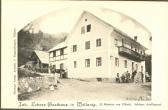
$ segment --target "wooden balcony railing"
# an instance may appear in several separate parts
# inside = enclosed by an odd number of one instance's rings
[[[120,46],[119,48],[118,46],[119,52],[119,54],[124,56],[130,59],[137,61],[141,61],[145,60],[145,56],[141,54],[126,47],[122,46]]]

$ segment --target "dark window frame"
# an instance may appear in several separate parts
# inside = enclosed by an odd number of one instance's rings
[[[90,66],[90,59],[85,59],[85,67],[89,68]]]
[[[77,45],[73,45],[72,50],[73,52],[77,52]]]
[[[91,24],[90,24],[86,26],[86,32],[91,32]]]
[[[119,67],[119,58],[115,57],[115,66]]]
[[[74,68],[77,68],[77,61],[74,61]]]
[[[86,50],[90,49],[90,41],[86,41],[85,44],[85,48]]]
[[[97,57],[96,60],[96,67],[102,66],[102,57]]]
[[[56,57],[56,51],[57,50],[53,51],[53,57]]]
[[[60,49],[60,56],[63,55],[64,55],[64,49]]]
[[[96,40],[96,47],[98,47],[102,46],[101,38],[97,39]]]
[[[127,68],[128,67],[128,63],[127,60],[124,60],[124,67]]]

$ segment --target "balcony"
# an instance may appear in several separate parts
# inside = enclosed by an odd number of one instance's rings
[[[140,62],[140,61],[144,61],[145,60],[145,56],[128,48],[123,46],[119,46],[121,47],[118,47],[119,51],[119,54],[132,60]]]

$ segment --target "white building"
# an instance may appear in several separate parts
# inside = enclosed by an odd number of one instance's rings
[[[86,11],[84,11],[81,15],[69,36],[66,40],[66,41],[59,44],[55,47],[53,49],[49,50],[50,56],[50,62],[51,64],[56,66],[56,68],[62,68],[61,64],[62,65],[68,70],[68,77],[71,78],[113,78],[111,79],[115,78],[117,73],[120,73],[120,75],[128,70],[130,74],[131,73],[136,70],[137,72],[141,72],[145,73],[145,64],[144,57],[146,48],[138,42],[138,36],[135,36],[133,40],[131,37],[126,34],[105,21],[97,17],[91,13]],[[62,51],[65,53],[61,54],[61,52]]]
[[[60,43],[54,47],[49,50],[49,58],[50,66],[54,67],[56,69],[63,69],[67,68],[67,42],[65,41],[61,43]]]

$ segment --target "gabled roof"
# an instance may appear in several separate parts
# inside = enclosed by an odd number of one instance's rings
[[[63,48],[67,47],[67,41],[66,40],[58,44],[49,50],[47,51],[49,52]]]
[[[48,64],[49,62],[49,57],[48,53],[44,51],[34,50],[34,52],[40,60],[42,64],[43,63]]]
[[[74,29],[81,19],[85,13],[86,13],[94,17],[102,22],[106,25],[108,25],[108,26],[113,28],[114,30],[115,31],[120,34],[129,39],[133,41],[143,48],[143,49],[147,49],[147,48],[143,46],[143,45],[136,41],[127,34],[116,27],[113,26],[112,22],[110,22],[110,21],[103,18],[104,17],[99,17],[93,14],[92,13],[85,10],[84,10],[82,14],[80,16],[78,20],[74,26],[71,32],[72,33]]]

